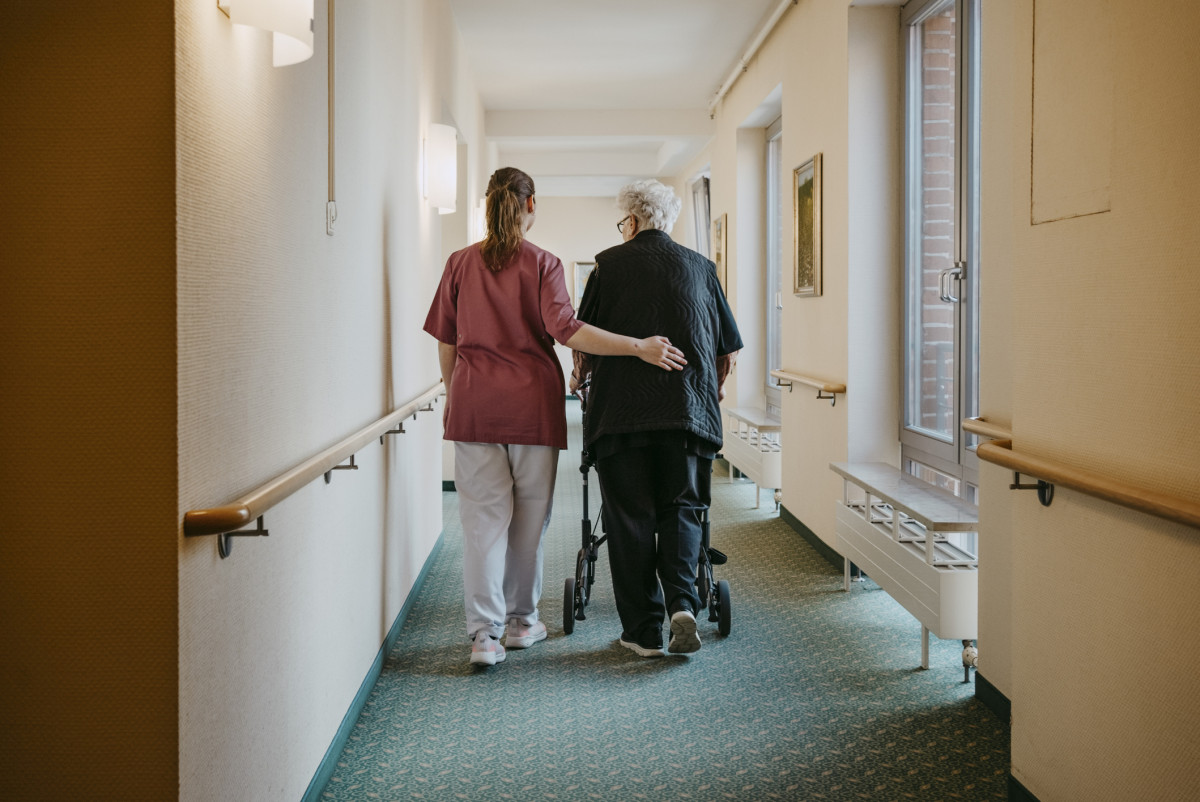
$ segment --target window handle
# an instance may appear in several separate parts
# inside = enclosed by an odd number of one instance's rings
[[[954,267],[949,269],[943,270],[939,275],[939,296],[941,301],[948,303],[958,303],[960,299],[952,294],[953,290],[953,281],[961,279],[967,263],[959,261],[954,263]]]

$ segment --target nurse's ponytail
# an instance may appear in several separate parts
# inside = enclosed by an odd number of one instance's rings
[[[528,198],[534,196],[534,183],[531,177],[517,168],[507,167],[498,170],[491,176],[486,193],[486,203],[485,212],[487,233],[480,247],[483,260],[486,266],[495,273],[501,271],[517,253],[524,238],[523,219]]]

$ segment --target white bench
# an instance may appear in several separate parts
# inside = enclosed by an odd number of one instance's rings
[[[844,498],[836,504],[836,549],[845,559],[845,590],[850,591],[850,562],[858,566],[922,624],[921,667],[928,668],[929,632],[940,638],[964,641],[964,665],[973,666],[977,633],[978,575],[974,541],[978,526],[978,507],[884,463],[833,463],[829,468],[844,478]]]
[[[734,468],[749,478],[756,486],[756,509],[759,505],[761,488],[765,487],[775,491],[781,487],[781,421],[758,408],[741,407],[722,409],[724,419],[722,452],[730,467],[730,479]]]

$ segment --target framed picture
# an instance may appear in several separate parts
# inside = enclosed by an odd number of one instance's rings
[[[587,282],[596,265],[596,261],[575,261],[573,264],[573,280],[572,289],[574,294],[573,299],[574,306],[578,309],[583,297],[583,295]]]
[[[820,296],[822,292],[822,216],[821,212],[822,184],[822,154],[818,153],[814,157],[795,169],[793,175],[794,227],[794,294],[798,296]]]
[[[722,290],[727,293],[727,214],[723,214],[713,220],[712,227],[713,234],[712,238],[713,260],[716,266],[716,272]]]

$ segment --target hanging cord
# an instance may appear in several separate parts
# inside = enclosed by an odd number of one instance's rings
[[[335,36],[335,0],[328,0],[328,45],[328,65],[327,69],[328,83],[328,197],[327,206],[327,236],[334,236],[334,223],[337,217],[335,186]]]

